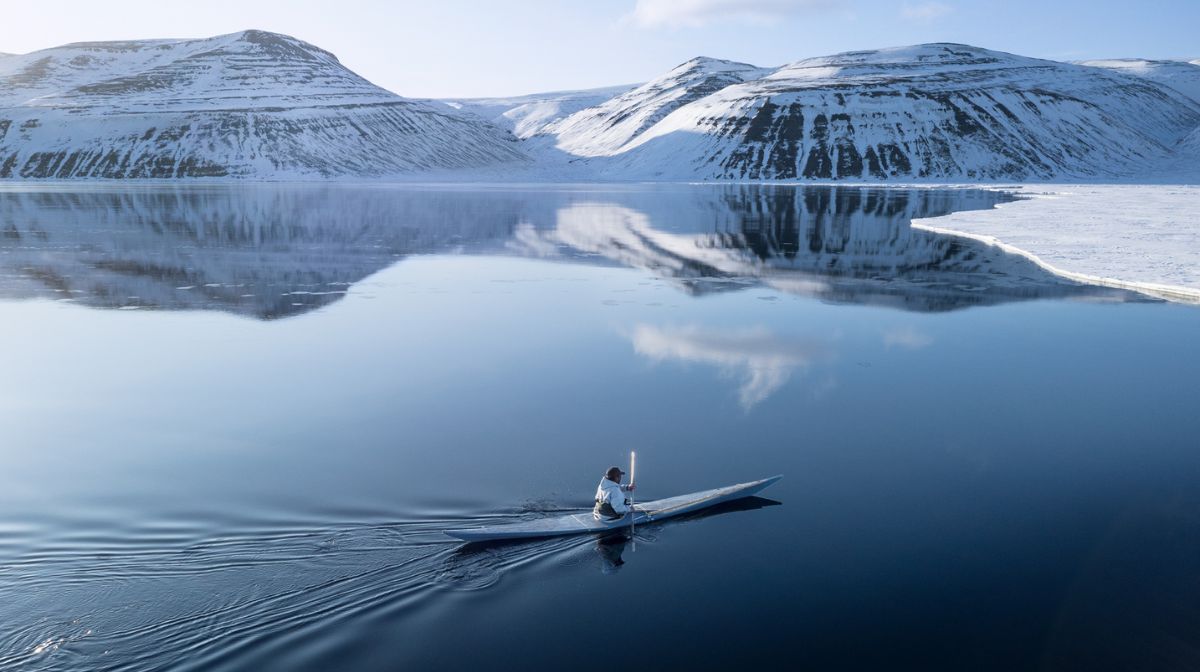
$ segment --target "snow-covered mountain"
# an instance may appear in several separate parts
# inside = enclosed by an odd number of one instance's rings
[[[1200,124],[1200,66],[1177,61],[1110,61],[1069,64],[944,43],[839,54],[768,68],[710,58],[695,58],[642,85],[503,98],[436,101],[403,98],[373,85],[342,66],[331,53],[291,37],[254,30],[206,39],[84,43],[0,58],[0,178],[140,178],[221,177],[266,179],[424,175],[496,180],[845,180],[940,181],[1124,179],[1200,173],[1193,132]]]
[[[479,116],[498,126],[510,130],[517,137],[523,139],[541,133],[546,127],[580,110],[598,105],[637,86],[632,84],[592,89],[554,92],[502,98],[446,99],[442,101],[450,106]]]
[[[1200,103],[1200,63],[1183,61],[1122,58],[1085,61],[1078,62],[1082,65],[1105,68],[1143,78],[1169,87],[1186,95],[1194,101]]]
[[[49,178],[90,177],[186,177],[219,176],[268,178],[298,176],[378,175],[527,161],[511,135],[479,119],[467,118],[439,104],[402,98],[374,85],[342,66],[335,56],[308,43],[279,34],[250,30],[208,39],[81,43],[0,59],[0,177]]]
[[[1200,123],[1200,106],[1180,93],[1141,78],[1106,69],[1028,58],[957,44],[928,44],[911,47],[847,53],[799,61],[773,70],[698,58],[651,82],[596,107],[578,112],[548,129],[559,151],[603,160],[595,164],[603,175],[641,178],[760,179],[938,179],[971,180],[1118,177],[1136,175],[1171,157],[1176,144]]]
[[[691,60],[673,69],[665,75],[594,107],[575,113],[546,130],[556,137],[556,147],[572,155],[592,157],[613,155],[677,110],[733,85],[768,74],[768,70],[742,63],[702,57]]]

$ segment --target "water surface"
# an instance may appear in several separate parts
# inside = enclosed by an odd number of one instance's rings
[[[95,188],[0,190],[0,424],[0,669],[465,669],[519,659],[522,669],[590,669],[603,639],[637,640],[630,653],[646,668],[1025,669],[1180,668],[1196,663],[1195,560],[1200,550],[1196,396],[1200,371],[1200,311],[1056,279],[1024,260],[969,240],[911,230],[909,219],[993,205],[1010,197],[992,191],[703,186],[466,189],[336,186]],[[480,547],[455,545],[440,529],[542,516],[586,507],[603,468],[624,462],[638,449],[641,498],[663,497],[781,473],[787,476],[757,499],[701,517],[639,528],[636,540],[579,538]]]

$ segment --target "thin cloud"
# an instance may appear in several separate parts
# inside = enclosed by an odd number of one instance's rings
[[[846,3],[840,0],[638,0],[633,10],[626,18],[639,27],[648,28],[673,27],[696,27],[720,20],[733,20],[755,23],[774,23],[789,17],[811,11],[824,10]]]
[[[953,12],[953,7],[940,2],[924,2],[922,3],[904,3],[901,10],[901,16],[906,19],[911,21],[928,22],[936,20]]]

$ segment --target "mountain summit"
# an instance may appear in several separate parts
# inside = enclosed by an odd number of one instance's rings
[[[94,177],[110,178],[228,176],[282,178],[297,176],[380,175],[526,161],[512,136],[486,123],[469,120],[440,104],[405,99],[376,86],[344,67],[333,54],[298,39],[265,31],[251,30],[207,39],[77,43],[0,60],[0,177],[51,178]]]

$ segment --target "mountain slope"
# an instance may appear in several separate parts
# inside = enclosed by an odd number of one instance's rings
[[[368,82],[342,66],[332,54],[307,43],[282,35],[252,30],[208,39],[80,43],[0,60],[0,177],[49,178],[88,177],[223,177],[362,176],[469,167],[527,160],[509,134],[480,120],[466,118],[440,105],[401,98]]]
[[[558,148],[575,155],[600,156],[620,151],[630,142],[676,110],[729,86],[762,76],[769,71],[743,63],[700,57],[682,64],[665,75],[595,107],[574,114],[545,130],[556,136]]]
[[[1183,95],[1138,78],[1103,69],[1021,57],[963,45],[931,44],[807,59],[768,72],[744,65],[723,73],[700,60],[685,64],[666,76],[597,107],[574,114],[553,127],[556,148],[575,156],[594,157],[601,174],[636,178],[725,179],[1039,179],[1131,176],[1173,156],[1174,146],[1200,122],[1200,106]]]
[[[552,92],[503,98],[448,99],[441,101],[453,107],[476,115],[502,128],[510,130],[517,137],[523,139],[540,133],[548,126],[580,110],[599,105],[634,88],[636,84],[584,90]]]
[[[1194,157],[1200,157],[1200,126],[1199,126],[1179,142],[1180,151],[1189,153]]]
[[[1200,103],[1200,64],[1179,61],[1135,59],[1105,59],[1078,62],[1082,65],[1103,68],[1143,78],[1171,88]]]

